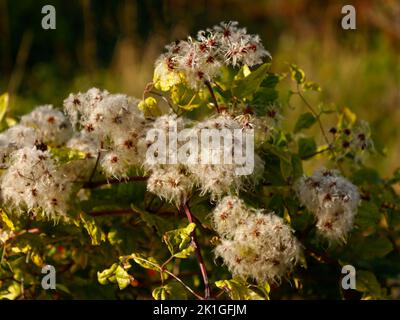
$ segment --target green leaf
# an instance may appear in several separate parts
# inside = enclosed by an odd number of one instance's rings
[[[183,84],[180,84],[173,86],[171,90],[171,100],[173,103],[181,108],[188,110],[191,110],[195,108],[199,107],[202,102],[202,101],[199,97],[198,92],[195,91],[187,87],[187,86]]]
[[[253,71],[248,75],[243,78],[239,77],[239,79],[235,80],[233,86],[232,91],[233,95],[240,99],[248,98],[256,92],[259,88],[262,82],[265,78],[267,74],[270,65],[269,63],[265,63],[260,66],[254,71]]]
[[[128,254],[132,252],[132,250],[139,249],[140,245],[138,242],[138,238],[141,234],[135,234],[133,237],[133,232],[138,232],[132,228],[129,228],[120,226],[116,226],[111,228],[107,234],[107,240],[111,245],[116,246],[121,250],[123,254]]]
[[[151,214],[146,212],[135,206],[131,205],[132,209],[135,211],[140,213],[141,218],[149,227],[154,228],[159,236],[162,237],[167,231],[172,229],[175,227],[171,221],[167,219],[161,217],[155,214]]]
[[[234,75],[234,80],[237,81],[242,80],[251,74],[251,70],[250,69],[247,65],[243,65],[239,70],[235,76]]]
[[[252,106],[254,106],[256,114],[259,116],[263,116],[266,114],[267,110],[267,106],[271,104],[277,100],[278,98],[278,91],[272,88],[265,88],[261,87],[254,95],[254,97],[251,103]]]
[[[298,154],[300,158],[304,160],[311,157],[315,152],[316,152],[317,148],[315,141],[313,138],[300,138],[298,141]]]
[[[110,268],[106,269],[101,272],[97,272],[97,274],[98,282],[103,285],[110,283],[115,281],[115,273],[119,265],[118,263],[114,263]]]
[[[393,246],[390,240],[386,237],[382,235],[380,236],[374,234],[370,236],[366,237],[359,235],[354,235],[350,238],[348,242],[347,247],[343,255],[343,260],[353,261],[364,260],[366,261],[375,259],[376,258],[382,258],[386,255],[393,250]]]
[[[14,300],[19,297],[22,293],[22,287],[18,282],[14,281],[13,281],[6,290],[0,291],[0,299],[3,299]]]
[[[167,284],[163,286],[155,288],[152,293],[153,298],[156,300],[186,300],[188,297],[185,289],[179,282],[175,281],[172,281]]]
[[[375,169],[369,168],[361,168],[353,173],[352,179],[355,184],[360,185],[365,184],[378,185],[382,182],[380,178],[379,174]]]
[[[345,107],[341,110],[339,117],[339,118],[337,127],[340,129],[347,127],[351,127],[356,123],[357,119],[357,118],[356,114],[352,112],[349,108]]]
[[[262,81],[261,86],[261,87],[274,88],[275,88],[278,83],[279,83],[280,77],[276,74],[272,73],[268,73],[267,77]]]
[[[399,182],[400,182],[400,168],[396,169],[394,173],[393,174],[393,175],[389,180],[388,182],[391,184],[395,184]]]
[[[229,91],[232,86],[232,82],[234,81],[235,76],[237,76],[237,72],[236,69],[231,66],[229,66],[223,65],[220,69],[220,71],[218,77],[215,81],[218,85],[217,88],[221,88],[222,91]]]
[[[187,227],[174,230],[166,232],[164,236],[163,235],[163,240],[167,245],[170,252],[174,257],[181,258],[186,258],[191,255],[195,248],[191,244],[191,234],[193,233],[196,226],[194,223],[190,223]]]
[[[9,101],[9,97],[8,93],[4,93],[4,94],[0,96],[0,122],[2,121],[6,113],[8,106]]]
[[[232,300],[264,300],[265,298],[258,294],[258,293],[251,289],[249,285],[246,285],[246,283],[239,279],[233,279],[229,280],[220,280],[215,282],[215,285],[219,288],[227,292]],[[267,287],[264,288],[267,290]]]
[[[152,109],[157,107],[157,100],[153,97],[147,97],[147,98],[139,102],[138,107],[140,110],[145,111],[149,109]]]
[[[72,294],[68,288],[68,287],[63,284],[61,284],[57,283],[56,286],[56,290],[63,293],[70,295],[72,295]]]
[[[303,176],[303,169],[302,162],[300,157],[296,155],[292,155],[293,176],[294,180],[296,180],[301,177]]]
[[[229,103],[230,99],[231,99],[232,95],[230,91],[231,90],[224,90],[222,87],[218,86],[213,86],[213,89],[215,93],[216,97],[217,97],[225,102],[223,103]]]
[[[370,201],[370,202],[363,201],[360,206],[357,214],[355,217],[355,225],[364,230],[371,227],[376,228],[381,217],[381,214],[376,204]]]
[[[280,168],[282,176],[286,182],[292,179],[293,177],[293,169],[292,164],[282,160],[281,158],[280,163]]]
[[[210,204],[208,200],[203,198],[205,197],[193,196],[191,202],[192,203],[191,207],[191,211],[194,216],[199,220],[202,226],[207,228],[209,229],[213,229],[212,227],[212,223],[210,217],[210,212],[211,212],[213,208]],[[194,202],[197,198],[198,202]]]
[[[125,258],[129,259],[133,259],[136,263],[143,267],[143,268],[152,270],[156,271],[160,271],[161,268],[155,258],[151,257],[147,258],[142,254],[138,253],[133,253],[129,256],[120,258],[121,259]]]
[[[90,236],[92,244],[96,246],[99,245],[102,241],[106,241],[106,238],[104,233],[97,225],[94,218],[84,213],[80,213],[80,218],[82,222],[84,227],[87,231]]]
[[[291,157],[290,153],[284,150],[283,150],[277,146],[269,143],[265,143],[263,146],[263,147],[267,152],[271,153],[276,156],[280,159],[283,160],[288,163],[291,161]]]
[[[312,113],[308,112],[301,114],[297,121],[295,125],[294,132],[295,133],[296,133],[304,129],[307,129],[317,122],[317,120]]]
[[[80,151],[65,147],[50,147],[49,145],[49,150],[54,158],[61,164],[66,164],[74,160],[83,160],[87,158],[87,153],[85,152]]]
[[[306,91],[317,91],[317,92],[321,91],[321,87],[316,83],[312,81],[308,81],[303,84],[303,89]]]
[[[110,268],[97,273],[98,280],[100,284],[104,285],[110,283],[117,283],[120,290],[122,290],[126,288],[131,282],[131,278],[132,278],[128,273],[122,266],[117,263],[114,263]]]
[[[297,84],[301,84],[304,83],[305,79],[305,75],[304,71],[297,66],[298,65],[292,64],[290,65],[291,77],[291,78],[296,81]]]
[[[174,86],[180,83],[184,77],[183,75],[177,72],[173,71],[164,70],[162,65],[156,67],[154,71],[153,79],[154,87],[159,90],[162,91],[168,91]]]
[[[126,288],[130,283],[131,281],[131,277],[128,273],[122,266],[118,266],[115,273],[115,277],[120,290],[122,290]]]
[[[0,216],[2,220],[6,225],[9,228],[13,231],[14,229],[15,231],[15,227],[14,224],[11,219],[10,219],[6,213],[6,212],[1,209],[0,210]]]
[[[360,270],[356,272],[356,290],[360,292],[366,293],[374,298],[380,298],[382,294],[382,290],[380,284],[376,278],[376,277],[372,272],[361,270]]]
[[[151,115],[155,116],[156,115],[160,115],[161,112],[158,107],[158,103],[156,99],[154,97],[150,96],[145,99],[140,101],[137,107],[145,113],[145,115]]]

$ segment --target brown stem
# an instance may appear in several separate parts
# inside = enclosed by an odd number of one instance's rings
[[[195,246],[195,250],[197,257],[202,276],[205,288],[205,299],[209,299],[210,297],[210,289],[208,277],[205,265],[197,239],[195,232],[193,232],[192,235],[192,241],[194,242]],[[193,217],[187,204],[182,204],[182,209],[185,213],[188,219],[189,223],[193,223]]]
[[[87,183],[90,184],[91,184],[94,177],[96,171],[99,164],[101,154],[100,150],[97,155],[96,161],[91,173],[90,177],[89,178]]]
[[[173,260],[174,256],[169,257],[161,266],[161,269],[164,270],[167,265]]]
[[[171,108],[176,115],[177,113],[177,109],[176,111],[172,104],[164,95],[153,90],[149,90],[149,91],[146,92],[157,96],[158,96],[166,102],[170,108],[170,110]]]
[[[222,112],[221,111],[218,105],[218,103],[214,92],[210,82],[208,81],[206,81],[204,82],[210,93],[216,108],[218,113]]]
[[[305,98],[301,92],[300,89],[299,85],[297,85],[297,93],[303,102],[307,107],[316,119],[317,121],[325,141],[328,146],[329,151],[331,152],[334,159],[336,159],[336,155],[335,151],[332,147],[330,142],[328,138],[319,115]],[[337,160],[337,164],[340,170],[343,171],[341,167],[339,162]]]
[[[17,233],[10,237],[7,241],[13,240],[14,239],[18,237],[27,233],[34,234],[38,234],[40,233],[40,229],[38,228],[33,228],[29,229],[23,230]]]
[[[166,273],[172,277],[188,290],[191,293],[197,298],[200,300],[204,300],[204,298],[199,295],[195,292],[178,277],[176,275],[169,271],[165,269],[164,270],[159,266],[148,260],[140,258],[141,257],[137,257],[135,258],[144,261],[149,264],[157,268],[161,274],[162,273],[164,272]]]
[[[300,90],[298,84],[297,87],[298,88],[297,92],[299,96],[303,102],[308,108],[312,114],[313,114],[316,119],[318,123],[324,138],[328,146],[330,146],[330,143],[325,131],[322,123],[320,119],[320,117],[314,109],[308,102],[302,94]]]
[[[308,155],[307,154],[307,158],[310,158],[316,155],[321,154],[327,151],[329,151],[332,149],[328,147],[326,148],[325,148],[315,152]]]

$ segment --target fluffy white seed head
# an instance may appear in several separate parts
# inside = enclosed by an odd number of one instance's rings
[[[144,143],[146,122],[143,113],[137,108],[139,100],[129,97],[123,94],[110,94],[106,91],[101,91],[97,89],[92,89],[84,94],[71,95],[64,103],[64,107],[75,123],[78,122],[85,135],[89,137],[94,143],[98,144],[98,151],[101,151],[101,157],[100,166],[107,177],[125,178],[134,166],[140,166],[144,160]]]
[[[304,177],[299,180],[296,185],[296,191],[300,200],[305,207],[317,217],[317,228],[321,235],[332,241],[345,241],[348,234],[352,229],[354,217],[360,202],[360,196],[357,187],[340,175],[337,171],[323,169],[316,172],[310,177]]]
[[[36,108],[30,113],[22,117],[20,123],[25,126],[32,128],[36,131],[37,137],[40,143],[41,143],[59,146],[65,143],[72,135],[72,127],[69,121],[65,115],[59,110],[54,109],[52,105],[44,105]]]
[[[38,141],[38,136],[36,131],[32,128],[25,126],[21,124],[17,124],[9,128],[1,134],[1,137],[8,142],[8,144],[13,146],[18,149],[27,146],[34,146]]]
[[[0,134],[0,167],[5,169],[8,165],[9,159],[10,154],[16,150],[23,147],[28,146],[33,147],[38,141],[37,132],[32,128],[30,128],[20,124],[18,124],[9,128],[5,131]]]
[[[190,37],[185,40],[172,43],[166,46],[166,52],[161,55],[157,60],[155,65],[154,82],[161,84],[162,88],[168,89],[174,85],[183,81],[191,88],[197,90],[204,87],[205,83],[211,81],[218,76],[223,65],[231,65],[235,67],[241,65],[253,66],[262,63],[264,58],[271,55],[264,48],[258,35],[252,35],[247,33],[245,28],[239,28],[237,22],[222,23],[210,29],[198,31],[197,39]]]
[[[109,95],[107,90],[102,91],[96,88],[92,88],[87,91],[88,92],[75,94],[71,93],[64,101],[64,110],[68,116],[73,126],[83,127],[91,114],[99,102],[103,100],[103,98]]]
[[[65,178],[52,159],[48,151],[43,151],[39,150],[34,147],[25,147],[16,151],[11,154],[11,165],[1,177],[1,193],[3,201],[20,214],[27,211],[32,213],[34,216],[39,215],[58,221],[61,218],[65,218],[68,210],[68,203],[71,185],[66,182]]]
[[[143,161],[143,165],[146,170],[158,169],[162,165],[169,163],[169,154],[175,154],[182,144],[182,143],[177,141],[177,137],[173,143],[173,135],[177,134],[187,126],[187,120],[174,114],[166,114],[156,118],[153,122],[149,123],[147,129],[153,131],[153,133],[138,142],[138,148],[144,156],[148,151],[149,153]],[[153,160],[157,160],[154,164]]]
[[[102,155],[100,162],[100,165],[104,173],[107,177],[122,178],[126,178],[129,171],[130,164],[123,153],[121,153],[117,150],[118,151],[110,151]]]
[[[85,125],[85,130],[89,133],[99,137],[104,143],[107,138],[114,140],[122,134],[123,134],[127,131],[138,134],[142,129],[144,125],[144,120],[143,115],[139,109],[137,108],[138,100],[134,99],[122,94],[113,94],[106,96],[99,102],[91,113],[87,122]]]
[[[241,225],[245,223],[249,215],[249,211],[242,200],[235,196],[226,196],[219,201],[212,214],[213,227],[219,235],[223,237],[228,239],[232,239],[234,235],[237,228]]]
[[[301,248],[299,243],[293,234],[293,230],[289,226],[284,223],[283,219],[272,213],[267,214],[259,210],[249,209],[247,218],[237,228],[232,230],[231,238],[223,238],[221,242],[215,249],[215,253],[217,257],[221,257],[228,268],[233,275],[256,280],[260,284],[267,282],[278,282],[291,271],[298,261],[301,253]]]
[[[193,188],[193,180],[184,167],[178,165],[176,166],[169,165],[164,168],[160,167],[156,169],[154,169],[148,180],[147,185],[147,189],[151,192],[168,201],[178,206],[186,201]]]
[[[252,182],[261,177],[264,165],[262,160],[254,154],[249,155],[254,156],[255,168],[252,175],[248,176],[244,175],[238,175],[236,170],[240,165],[235,162],[235,153],[238,152],[238,148],[243,148],[243,144],[246,139],[240,140],[236,135],[237,132],[242,132],[243,128],[239,122],[227,114],[223,114],[216,117],[198,123],[193,129],[195,135],[197,135],[201,150],[198,154],[197,164],[188,166],[195,179],[197,184],[201,190],[202,195],[209,193],[214,200],[219,198],[228,193],[236,192],[243,188],[248,182]],[[216,136],[221,139],[219,145],[214,146],[212,141],[216,137],[212,137],[208,147],[203,147],[202,134],[202,129],[216,130]],[[246,153],[250,152],[254,152],[254,150],[245,150]],[[203,162],[203,156],[208,160]],[[226,136],[230,138],[225,140]]]
[[[268,51],[265,50],[258,35],[247,34],[246,28],[238,28],[238,22],[234,21],[227,22],[222,22],[218,25],[213,27],[213,29],[209,29],[208,32],[215,33],[215,37],[219,45],[219,49],[225,60],[225,63],[235,66],[244,64],[245,65],[251,66],[262,63],[263,59],[268,56],[271,57]]]

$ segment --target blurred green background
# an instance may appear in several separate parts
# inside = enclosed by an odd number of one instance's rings
[[[95,86],[140,97],[146,84],[151,81],[154,61],[167,43],[184,38],[189,34],[195,35],[198,30],[213,26],[223,20],[236,20],[251,33],[258,33],[273,57],[273,72],[283,72],[287,70],[286,62],[296,63],[304,70],[308,78],[320,84],[324,91],[310,100],[314,103],[321,101],[354,110],[360,117],[370,122],[378,145],[384,145],[387,150],[387,157],[374,156],[369,162],[385,176],[389,176],[399,166],[400,142],[400,0],[376,1],[327,1],[293,0],[282,1],[266,0],[253,1],[235,0],[198,0],[194,1],[172,0],[128,0],[114,1],[72,0],[68,1],[0,0],[0,92],[8,91],[11,95],[9,116],[18,116],[41,104],[53,104],[59,107],[70,92],[83,91]],[[341,7],[346,4],[353,4],[357,11],[357,30],[342,30],[341,25]],[[42,30],[41,25],[41,8],[48,3],[56,7],[56,30]]]

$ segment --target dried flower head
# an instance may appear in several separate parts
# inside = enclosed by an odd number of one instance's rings
[[[187,40],[177,41],[166,46],[166,52],[161,55],[157,60],[155,65],[154,82],[159,83],[161,88],[168,90],[173,86],[181,82],[185,81],[190,88],[197,90],[204,86],[205,83],[211,81],[218,76],[223,65],[230,65],[234,66],[242,65],[253,66],[262,63],[264,58],[271,55],[264,48],[258,35],[252,35],[247,33],[245,28],[239,28],[237,22],[223,22],[219,25],[215,26],[211,29],[198,31],[197,40],[189,36]]]
[[[345,241],[348,234],[352,228],[355,214],[356,215],[358,206],[360,202],[360,196],[357,187],[340,175],[337,171],[322,169],[313,174],[311,177],[304,177],[299,180],[296,185],[296,191],[301,202],[311,212],[317,217],[317,228],[321,235],[332,241]]]
[[[67,117],[59,110],[54,109],[52,105],[45,105],[35,108],[30,114],[24,115],[21,119],[21,124],[27,127],[31,127],[36,131],[37,137],[40,143],[59,146],[65,143],[72,135],[72,127]]]
[[[68,208],[67,204],[69,199],[71,186],[66,182],[64,177],[58,169],[55,162],[52,160],[49,152],[39,150],[34,147],[25,147],[14,152],[10,155],[11,159],[11,165],[1,177],[1,194],[3,201],[20,214],[26,211],[30,212],[35,216],[39,215],[56,221],[67,216]]]
[[[226,198],[219,204],[214,212],[214,222],[217,228],[223,237],[220,244],[215,248],[215,253],[217,257],[222,257],[225,263],[234,276],[255,279],[258,283],[262,284],[266,282],[279,282],[281,278],[291,271],[298,261],[301,253],[301,248],[299,243],[293,234],[293,230],[289,226],[284,223],[283,219],[272,213],[267,214],[262,211],[245,207],[242,201],[238,199]],[[221,214],[227,219],[221,219]]]
[[[148,180],[147,185],[147,189],[151,192],[168,201],[178,206],[183,203],[185,203],[193,187],[193,180],[191,176],[187,173],[184,167],[180,166],[173,166],[169,165],[164,168],[160,167],[156,169],[154,169]]]

